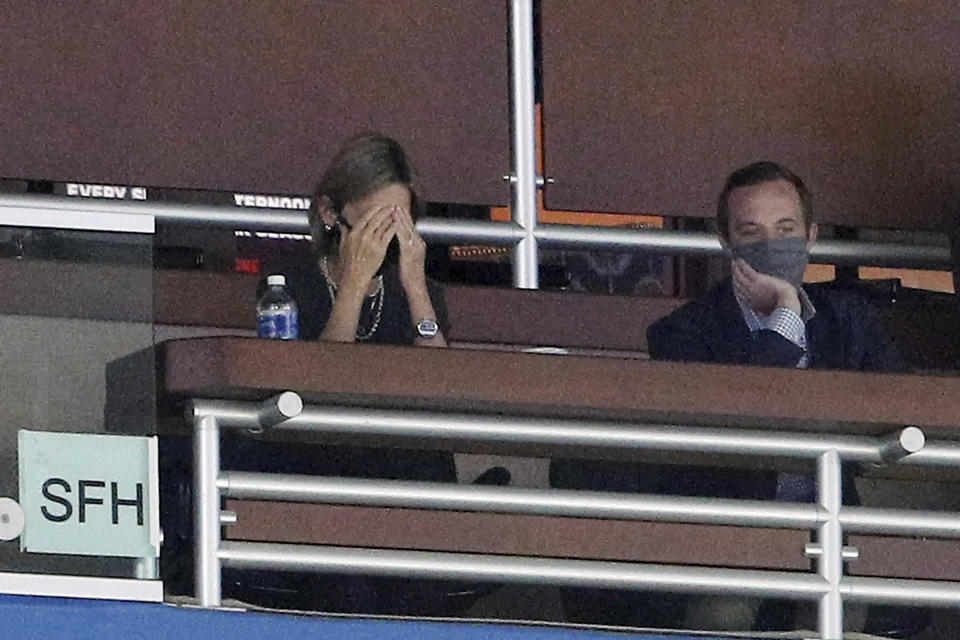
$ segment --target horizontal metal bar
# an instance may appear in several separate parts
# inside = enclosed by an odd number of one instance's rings
[[[845,602],[858,602],[909,605],[960,606],[960,583],[955,582],[855,577],[845,577],[841,582],[840,589]]]
[[[944,512],[845,506],[840,512],[839,518],[845,532],[916,536],[930,536],[946,538],[960,538],[960,513],[952,512]]]
[[[781,528],[811,529],[821,521],[821,514],[815,504],[748,500],[735,500],[598,492],[497,487],[405,481],[390,481],[226,471],[220,474],[218,484],[224,495],[231,498],[418,508],[560,516],[718,524]]]
[[[114,230],[123,231],[132,223],[135,231],[144,231],[144,224],[132,222],[147,216],[167,223],[238,229],[259,229],[283,232],[309,233],[306,211],[148,201],[116,201],[35,194],[0,193],[0,223],[22,226],[55,226],[60,228],[99,229],[109,222],[102,215],[126,216],[122,226]],[[537,242],[545,248],[646,252],[664,255],[694,255],[714,257],[723,255],[723,250],[715,234],[657,229],[639,229],[561,224],[538,224],[534,232]],[[820,240],[811,248],[811,262],[836,264],[950,270],[952,263],[949,245],[920,245],[840,240]],[[508,246],[514,245],[524,237],[524,231],[514,222],[436,218],[421,218],[416,226],[426,240],[433,242],[477,243]]]
[[[952,263],[950,245],[919,245],[858,241],[832,240],[819,240],[812,246],[810,253],[810,262],[832,264],[846,266],[870,266],[944,270],[950,270]]]
[[[539,243],[545,248],[616,251],[642,251],[668,255],[697,255],[707,257],[717,257],[723,255],[723,250],[715,234],[699,232],[689,232],[658,229],[641,229],[563,224],[544,224],[538,226],[535,233]]]
[[[224,567],[356,574],[439,579],[453,579],[637,590],[659,590],[690,593],[721,593],[733,595],[768,596],[799,600],[816,598],[826,591],[826,583],[813,574],[662,565],[473,554],[451,553],[225,541],[217,553]]]
[[[93,221],[105,214],[123,214],[133,216],[149,216],[160,221],[209,227],[217,227],[231,229],[265,229],[303,233],[310,233],[306,212],[301,210],[267,209],[149,201],[116,201],[36,194],[18,194],[0,193],[0,211],[6,207],[17,207],[31,210],[37,215],[44,211],[64,215],[71,212],[77,219],[81,213]]]
[[[949,467],[960,466],[960,443],[945,441],[927,441],[922,449],[899,460],[897,464],[921,466],[938,466]]]
[[[524,238],[524,230],[513,221],[463,220],[436,218],[422,218],[417,221],[417,230],[427,241],[449,243],[469,243],[510,246],[515,244]]]
[[[218,477],[218,486],[228,498],[288,501],[542,515],[783,528],[812,529],[824,521],[825,515],[814,503],[790,503],[771,501],[739,500],[564,490],[551,490],[402,481],[388,481],[301,475],[224,471]],[[845,531],[853,533],[960,538],[960,513],[844,506],[839,517]]]
[[[813,434],[688,427],[671,425],[638,425],[592,421],[573,421],[494,416],[455,415],[368,409],[353,409],[346,411],[339,408],[311,406],[300,416],[283,424],[280,428],[291,430],[309,430],[319,428],[331,432],[459,439],[483,441],[605,447],[639,450],[663,450],[775,456],[799,458],[814,458],[826,450],[836,449],[845,460],[880,462],[879,446],[876,439]]]
[[[822,434],[660,425],[640,425],[627,423],[427,412],[310,405],[299,415],[279,425],[277,430],[312,431],[366,435],[383,435],[475,441],[606,447],[630,450],[663,450],[718,453],[812,459],[834,449],[846,461],[884,463],[882,452],[889,437],[879,438]],[[188,419],[193,419],[195,414],[216,416],[221,427],[259,429],[256,404],[211,400],[193,400],[188,409]],[[911,454],[898,464],[907,464],[916,454]],[[960,465],[960,458],[951,464]]]
[[[632,590],[654,590],[684,593],[716,593],[801,600],[814,600],[827,591],[827,584],[817,575],[799,573],[631,563],[449,553],[225,541],[217,554],[225,567],[390,576],[436,579],[452,579]],[[840,580],[840,591],[845,602],[911,605],[960,606],[960,583],[922,580],[845,577]]]
[[[191,424],[203,417],[213,417],[217,419],[217,426],[223,428],[238,428],[256,431],[263,430],[260,421],[260,404],[247,402],[219,400],[193,399],[185,405],[185,420]]]
[[[624,251],[640,251],[666,255],[695,255],[705,257],[722,257],[725,251],[714,233],[677,231],[660,229],[631,229],[593,226],[544,224],[537,227],[535,234],[542,247],[589,250]],[[926,269],[951,269],[951,248],[947,245],[918,245],[842,240],[820,240],[813,245],[810,252],[810,262],[843,265],[879,266]]]
[[[49,196],[40,196],[0,193],[0,226],[64,229],[87,231],[152,234],[155,230],[155,220],[151,213],[143,211],[132,211],[110,207],[106,211],[102,208],[94,209],[82,206],[86,203]]]

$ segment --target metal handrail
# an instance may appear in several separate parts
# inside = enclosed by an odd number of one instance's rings
[[[43,226],[111,231],[153,231],[153,220],[169,223],[188,224],[233,230],[256,229],[307,234],[309,230],[306,212],[298,211],[160,202],[91,201],[65,197],[35,194],[0,194],[0,225]],[[540,249],[596,250],[710,257],[721,257],[724,251],[715,234],[658,229],[632,229],[579,225],[541,223],[528,232],[514,222],[425,218],[417,221],[417,229],[428,242],[486,244],[514,247],[531,234]],[[843,240],[820,240],[813,245],[809,256],[812,262],[851,265],[950,270],[952,264],[950,246],[919,245]]]
[[[442,579],[485,580],[499,582],[624,589],[644,589],[655,588],[688,593],[723,593],[760,596],[776,595],[788,599],[808,600],[823,596],[829,588],[826,582],[814,575],[798,573],[581,560],[568,560],[511,556],[356,548],[319,545],[298,545],[228,541],[222,544],[217,558],[227,567],[255,569],[280,569]]]
[[[911,426],[880,438],[837,435],[545,419],[339,407],[303,406],[296,393],[286,392],[264,403],[194,399],[186,414],[194,426],[196,554],[196,594],[203,606],[219,605],[221,568],[265,568],[470,579],[712,593],[719,592],[820,601],[820,637],[831,639],[842,637],[843,601],[960,606],[960,583],[916,580],[883,580],[842,576],[843,562],[857,554],[841,543],[844,531],[893,535],[926,535],[960,539],[960,514],[842,506],[841,461],[927,465],[960,466],[953,443],[926,443],[921,430]],[[272,429],[474,441],[599,446],[622,450],[649,449],[761,455],[816,460],[819,498],[814,504],[470,486],[404,481],[384,481],[225,471],[219,468],[219,436],[221,428],[253,430]],[[231,521],[219,511],[222,497],[625,519],[807,529],[815,531],[817,542],[804,552],[817,560],[817,575],[782,571],[762,571],[485,555],[221,541],[220,526]]]
[[[634,424],[619,422],[475,414],[454,414],[441,412],[310,405],[276,425],[275,429],[294,431],[316,431],[319,424],[328,433],[470,440],[476,442],[508,442],[644,450],[669,450],[686,452],[765,455],[813,460],[830,451],[837,451],[845,461],[882,464],[892,459],[901,459],[902,464],[924,464],[927,459],[922,455],[927,447],[922,431],[915,427],[905,427],[883,437],[827,435],[817,433],[699,427],[674,424]],[[250,403],[199,399],[192,402],[189,419],[193,421],[206,416],[215,417],[222,428],[260,429],[260,416],[250,410]],[[948,458],[935,466],[960,466],[960,459]]]
[[[495,487],[408,481],[389,481],[289,474],[225,471],[218,475],[217,486],[226,498],[387,507],[396,507],[555,516],[747,526],[769,528],[814,528],[828,519],[828,514],[816,504],[759,500],[747,500],[563,490],[542,490],[511,487]],[[960,513],[845,506],[838,517],[846,532],[856,533],[933,536],[943,538],[960,538]]]

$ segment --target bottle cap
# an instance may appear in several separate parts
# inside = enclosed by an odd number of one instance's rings
[[[267,285],[270,286],[278,285],[285,286],[285,275],[269,275],[267,278]]]

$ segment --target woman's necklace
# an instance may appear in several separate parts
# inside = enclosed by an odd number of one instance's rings
[[[366,295],[365,300],[361,308],[361,318],[367,314],[363,314],[363,309],[366,305],[366,299],[372,299],[371,309],[372,321],[368,320],[369,328],[365,330],[361,326],[365,323],[359,322],[355,333],[357,340],[364,341],[370,338],[376,331],[381,321],[384,295],[383,277],[380,273],[377,277],[377,286],[374,293]],[[329,275],[326,256],[320,258],[320,269],[326,284],[332,307],[336,298],[337,286]]]

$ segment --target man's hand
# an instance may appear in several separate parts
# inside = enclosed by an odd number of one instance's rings
[[[784,280],[760,273],[754,269],[742,258],[735,258],[731,264],[732,281],[734,291],[738,298],[759,314],[768,315],[778,308],[788,308],[801,315],[801,307],[798,292],[791,284]]]

